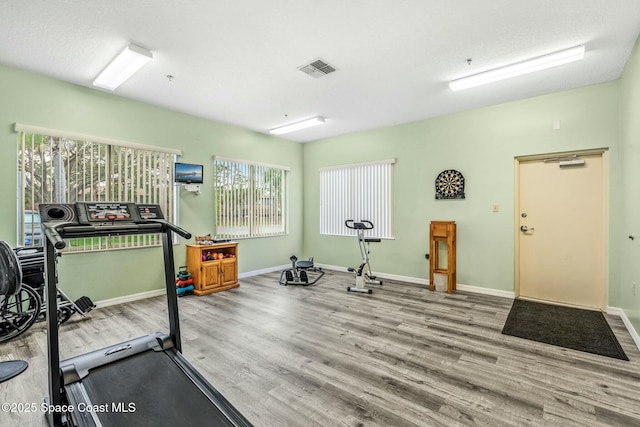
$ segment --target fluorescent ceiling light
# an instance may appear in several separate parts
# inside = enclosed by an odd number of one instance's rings
[[[470,88],[526,74],[550,68],[564,64],[584,59],[585,45],[578,46],[510,65],[451,81],[449,84],[450,89],[454,91]]]
[[[309,119],[294,123],[275,128],[270,130],[270,134],[279,135],[299,130],[318,125],[326,123],[323,117],[318,116]]]
[[[94,86],[113,91],[114,90],[152,59],[152,55],[150,51],[134,44],[129,44],[100,74],[93,82]]]

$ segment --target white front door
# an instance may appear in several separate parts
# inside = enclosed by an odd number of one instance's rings
[[[516,190],[516,296],[606,311],[607,299],[607,219],[606,202],[608,175],[606,164],[606,152],[592,154],[580,154],[575,160],[584,161],[584,165],[569,164],[564,166],[566,155],[558,155],[555,159],[521,158],[516,160],[517,175]]]

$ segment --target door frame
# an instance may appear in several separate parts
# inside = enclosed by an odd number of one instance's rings
[[[604,294],[602,299],[604,306],[599,308],[605,313],[608,306],[609,296],[609,180],[609,169],[608,148],[594,149],[558,152],[519,156],[514,157],[514,221],[513,225],[514,239],[514,292],[515,298],[520,298],[520,244],[521,234],[519,229],[520,215],[519,206],[520,208],[520,177],[519,170],[521,162],[532,161],[541,161],[546,159],[565,158],[575,155],[579,156],[594,155],[601,155],[602,159],[603,181],[602,183],[603,195],[603,216],[603,229],[604,233],[603,240],[603,259],[604,283],[603,290]],[[568,305],[555,302],[555,304]]]

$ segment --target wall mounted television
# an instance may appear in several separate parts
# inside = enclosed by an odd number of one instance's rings
[[[176,183],[187,184],[203,184],[203,165],[184,163],[175,163],[175,167],[174,180]]]

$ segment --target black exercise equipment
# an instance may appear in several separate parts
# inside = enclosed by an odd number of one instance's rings
[[[282,271],[279,281],[280,285],[300,285],[305,286],[314,285],[325,273],[321,268],[315,267],[313,257],[310,257],[309,260],[299,260],[294,254],[289,258],[293,266],[289,269]]]
[[[41,302],[41,308],[37,321],[46,320],[46,306],[44,296],[45,285],[44,274],[45,264],[43,247],[19,247],[13,249],[20,263],[23,274],[23,285],[31,287],[39,295]],[[80,297],[76,301],[72,301],[62,290],[58,288],[57,293],[58,320],[59,324],[65,323],[73,314],[77,313],[84,317],[89,312],[96,307],[89,297],[85,296]]]
[[[377,242],[381,242],[381,238],[368,238],[364,236],[366,230],[371,230],[375,227],[372,222],[367,220],[361,220],[357,222],[353,220],[346,220],[345,225],[346,227],[357,231],[358,242],[362,258],[361,263],[357,269],[353,268],[348,268],[348,272],[354,272],[356,276],[356,283],[355,287],[347,287],[347,290],[351,292],[358,292],[371,294],[373,290],[364,286],[367,284],[375,284],[382,285],[382,281],[376,280],[376,276],[372,275],[368,256],[370,243]]]
[[[56,298],[56,251],[65,248],[65,239],[144,234],[160,234],[162,241],[170,334],[159,332],[60,361],[57,321],[57,311],[52,304],[47,304],[47,321],[49,373],[48,422],[53,426],[247,426],[251,425],[182,355],[176,290],[172,231],[189,240],[190,233],[165,220],[159,206],[120,202],[78,202],[74,204],[40,205],[42,224],[45,237],[46,295],[49,300]]]
[[[46,306],[44,296],[44,267],[45,263],[43,247],[13,248],[22,273],[22,282],[19,291],[2,299],[0,306],[0,342],[12,340],[25,332],[37,321],[44,321],[46,317]],[[73,303],[62,290],[57,289],[57,299],[58,321],[59,325],[67,321],[76,312],[83,316],[95,307],[90,298],[83,296]]]
[[[10,297],[19,294],[22,282],[22,273],[19,262],[10,246],[5,241],[0,241],[0,307],[4,306]],[[0,362],[0,383],[10,379],[18,375],[28,368],[28,364],[26,361],[18,360],[12,361],[4,361]],[[12,321],[7,318],[7,322]]]

